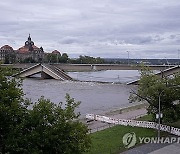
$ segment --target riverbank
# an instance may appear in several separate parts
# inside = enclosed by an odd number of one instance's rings
[[[141,109],[146,109],[148,107],[148,103],[142,102],[141,103],[129,106],[121,108],[117,110],[115,110],[105,113],[105,115],[109,116],[113,116],[121,114],[126,114],[124,113],[135,111]]]
[[[147,114],[147,110],[145,109],[149,106],[148,105],[147,103],[141,103],[139,104],[123,108],[118,109],[120,110],[115,110],[108,112],[102,115],[104,115],[112,118],[121,119],[135,119],[143,116]],[[85,122],[87,125],[91,133],[93,133],[97,131],[103,130],[109,127],[113,126],[113,124],[101,123],[103,122],[96,121],[92,121],[87,123],[85,119],[82,121]]]

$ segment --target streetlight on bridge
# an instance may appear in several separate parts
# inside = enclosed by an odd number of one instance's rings
[[[127,51],[128,55],[128,66],[129,64],[129,51]]]
[[[178,49],[178,65],[180,65],[180,58],[179,60],[180,56],[180,49]]]

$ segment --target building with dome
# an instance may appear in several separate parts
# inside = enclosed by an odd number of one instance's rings
[[[38,62],[36,63],[43,62],[51,63],[55,62],[59,62],[60,56],[61,58],[61,54],[58,50],[54,50],[51,52],[45,53],[42,47],[38,48],[40,47],[35,46],[35,45],[31,38],[30,33],[29,35],[26,42],[25,40],[24,46],[21,47],[16,50],[14,50],[11,46],[7,45],[2,46],[0,49],[0,62],[7,63],[33,63]]]
[[[27,62],[29,61],[33,61],[31,62],[35,61],[40,62],[42,61],[44,56],[44,52],[42,47],[38,48],[38,47],[34,45],[34,43],[31,39],[30,33],[29,36],[27,40],[26,42],[25,40],[25,45],[16,50],[14,50],[11,46],[7,45],[2,46],[0,49],[0,60],[2,61],[6,61],[7,58],[9,61],[9,63],[27,61]],[[11,60],[12,58],[13,56],[13,61]]]
[[[30,33],[27,41],[25,41],[25,45],[21,47],[17,50],[16,49],[16,54],[17,58],[16,56],[17,61],[30,60],[40,62],[42,61],[44,56],[44,52],[42,47],[38,48],[38,47],[33,44],[35,43],[31,40]]]

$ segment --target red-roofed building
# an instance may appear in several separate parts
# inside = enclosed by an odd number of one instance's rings
[[[13,48],[12,47],[8,45],[5,45],[0,48],[0,49],[6,51],[11,51],[9,52],[13,51]]]
[[[41,46],[40,48],[36,46],[35,45],[31,38],[30,33],[26,42],[25,40],[24,46],[21,47],[16,50],[14,50],[11,46],[7,45],[2,46],[0,49],[0,61],[2,61],[6,63],[11,63],[20,62],[24,63],[35,62],[54,62],[54,61],[58,62],[60,57],[61,57],[61,53],[57,50],[55,50],[50,53],[44,53],[43,49]],[[56,60],[53,60],[54,59]]]
[[[12,47],[8,45],[5,45],[1,47],[0,50],[0,59],[1,61],[5,61],[6,58],[8,58],[8,56],[12,55],[16,54],[15,53]]]
[[[60,56],[61,54],[58,50],[54,50],[53,52],[52,50],[52,54],[55,54]]]
[[[26,60],[27,59],[34,61],[41,62],[44,56],[44,52],[42,47],[38,48],[38,47],[33,44],[35,43],[31,40],[30,33],[27,41],[26,41],[24,46],[20,47],[18,50],[14,50],[11,46],[7,45],[2,46],[0,49],[0,60],[2,61],[6,61],[7,58],[10,64],[11,63],[16,61],[17,62],[21,62]],[[11,60],[13,57],[13,61]]]
[[[19,61],[21,61],[26,59],[29,58],[35,61],[42,61],[44,54],[43,48],[42,47],[38,48],[38,47],[34,45],[34,43],[31,39],[30,34],[28,38],[28,39],[25,43],[25,45],[21,47],[16,51],[17,55],[18,62]]]

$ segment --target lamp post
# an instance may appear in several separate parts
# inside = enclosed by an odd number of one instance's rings
[[[179,60],[180,56],[180,49],[178,49],[178,65],[180,65],[180,58]]]
[[[169,69],[170,67],[170,66],[168,61],[166,57],[165,58],[166,62],[168,66]]]
[[[164,90],[160,92],[158,98],[158,107],[159,105],[158,110],[158,138],[160,138],[160,121],[162,117],[161,114],[162,116],[161,112],[161,108],[160,110],[161,104],[161,95],[164,91]]]
[[[129,51],[127,51],[128,55],[128,66],[129,64]]]

